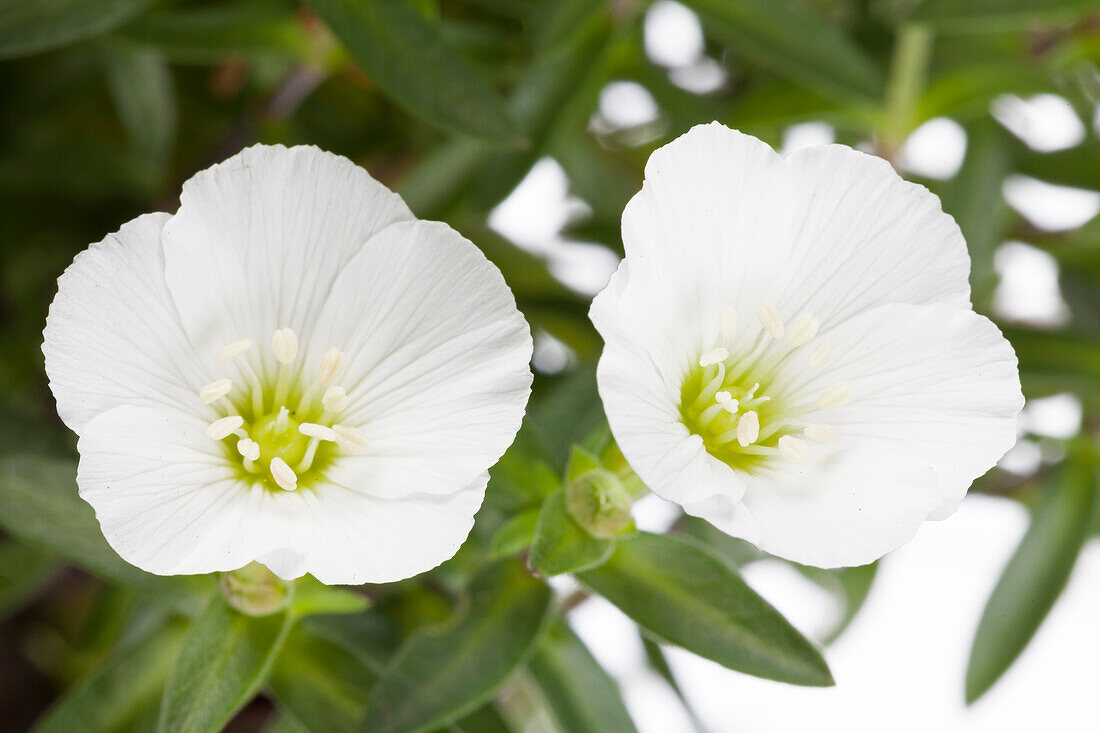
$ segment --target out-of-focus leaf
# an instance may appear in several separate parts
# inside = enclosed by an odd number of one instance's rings
[[[555,383],[547,389],[543,396],[533,402],[528,411],[532,432],[541,439],[547,451],[552,455],[559,470],[564,470],[573,444],[580,441],[605,419],[597,391],[594,363],[590,363],[556,379]]]
[[[750,588],[729,565],[700,546],[669,536],[642,533],[618,541],[616,551],[604,565],[577,575],[583,583],[613,603],[656,638],[674,644],[736,670],[764,678],[811,686],[826,686],[834,684],[829,669],[817,648],[794,629],[779,613]]]
[[[166,577],[149,574],[123,561],[105,541],[91,509],[77,494],[74,463],[70,460],[40,457],[12,457],[0,459],[0,526],[13,536],[83,567],[108,580],[139,589],[179,608],[193,611],[196,603],[211,586],[204,578]]]
[[[422,17],[404,0],[309,0],[311,4],[346,46],[354,59],[384,92],[415,115],[443,129],[489,140],[516,143],[521,135],[503,100],[474,65],[448,45],[437,28]]]
[[[684,0],[686,4],[700,14],[704,30],[776,73],[840,101],[870,104],[878,102],[882,96],[885,80],[882,72],[871,58],[849,37],[833,25],[804,11],[791,3],[771,0]]]
[[[308,574],[295,582],[294,595],[290,606],[292,614],[298,618],[316,614],[334,614],[362,612],[370,605],[366,597],[350,589],[325,585]]]
[[[548,587],[526,573],[518,562],[507,560],[488,567],[471,582],[465,604],[459,608],[454,618],[441,627],[415,633],[403,645],[373,690],[364,720],[363,732],[392,733],[427,730],[454,720],[475,709],[488,699],[518,665],[522,664],[533,647],[549,611],[551,595]]]
[[[680,700],[696,731],[702,731],[707,729],[689,703],[673,673],[668,663],[665,651],[659,643],[648,637],[644,632],[640,636],[645,654],[647,663],[652,670],[662,677]]]
[[[1074,462],[1065,465],[1034,511],[1030,527],[1004,570],[985,607],[971,649],[966,678],[965,692],[968,703],[975,701],[993,685],[1024,649],[1052,607],[1065,586],[1087,533],[1094,496],[1095,473],[1092,466]]]
[[[615,544],[614,540],[600,539],[590,535],[574,521],[566,509],[564,489],[558,489],[546,499],[539,514],[535,535],[528,558],[528,565],[534,570],[546,576],[550,576],[592,568],[606,561],[612,554]]]
[[[214,64],[223,62],[228,56],[306,58],[309,48],[301,26],[294,16],[291,6],[268,2],[245,2],[175,10],[155,11],[145,15],[116,30],[113,34],[131,42],[150,47],[174,62],[194,64]]]
[[[583,643],[560,618],[554,618],[528,665],[531,675],[546,701],[559,730],[574,733],[605,733],[611,731],[626,733],[636,730],[615,683],[600,666]]]
[[[949,116],[957,121],[964,122],[969,119],[985,119],[988,115],[990,103],[997,97],[1004,94],[1028,95],[1052,90],[1051,77],[1033,64],[1022,62],[1015,58],[991,60],[986,59],[961,67],[952,67],[947,71],[934,77],[929,83],[918,105],[918,121],[922,122],[935,117]]]
[[[922,0],[911,13],[909,20],[930,23],[938,31],[946,33],[963,32],[1000,32],[1028,27],[1040,23],[1054,23],[1073,19],[1096,9],[1095,0]]]
[[[769,557],[745,540],[728,535],[701,518],[685,515],[676,522],[673,533],[684,536],[717,555],[734,568],[740,568],[751,562]]]
[[[119,650],[114,655],[67,690],[53,705],[35,727],[36,733],[70,733],[77,730],[86,733],[102,733],[137,729],[130,725],[145,709],[155,703],[169,674],[184,634],[182,625],[171,624],[142,640]]]
[[[21,543],[12,541],[2,541],[0,545],[0,620],[17,610],[36,594],[60,569],[61,563],[58,559]]]
[[[968,128],[967,148],[963,163],[959,172],[943,190],[943,208],[956,219],[967,243],[972,265],[970,278],[974,301],[980,307],[988,302],[994,288],[993,253],[1004,237],[1008,210],[1002,194],[1003,182],[1010,171],[1011,157],[1007,133],[992,120],[987,119],[972,125]]]
[[[534,540],[539,514],[539,508],[532,507],[513,516],[501,526],[494,536],[491,544],[490,557],[495,560],[516,554],[527,548]]]
[[[164,692],[157,729],[164,733],[204,732],[218,730],[255,695],[264,683],[291,626],[292,614],[285,612],[263,617],[249,617],[234,610],[219,596],[211,599],[206,609],[188,631]]]
[[[1019,141],[1016,145],[1016,167],[1018,172],[1053,184],[1095,190],[1100,190],[1100,141],[1091,138],[1084,143],[1069,149],[1045,153],[1035,152]]]
[[[152,0],[0,0],[0,58],[26,55],[46,50],[84,39],[106,31],[134,17],[150,4]]]
[[[868,595],[877,572],[877,562],[868,565],[827,570],[808,566],[798,566],[799,570],[810,579],[836,596],[841,604],[842,611],[840,616],[820,641],[824,644],[831,644],[848,628],[862,606]]]
[[[1002,331],[1012,344],[1020,361],[1021,378],[1028,394],[1052,392],[1069,389],[1092,395],[1100,394],[1100,340],[1082,335],[1004,326]]]
[[[122,122],[130,139],[139,153],[158,160],[164,157],[171,148],[176,134],[176,107],[172,77],[169,69],[162,56],[154,51],[138,49],[119,44],[104,46],[103,59],[108,86]]]

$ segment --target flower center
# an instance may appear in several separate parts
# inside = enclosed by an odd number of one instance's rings
[[[228,345],[217,354],[219,362],[235,361],[243,378],[239,387],[228,377],[210,383],[198,392],[203,404],[215,406],[223,415],[212,422],[207,429],[208,437],[224,445],[227,458],[240,468],[247,480],[273,490],[291,491],[314,484],[337,455],[359,453],[367,440],[358,429],[334,421],[348,408],[349,398],[343,387],[333,384],[344,368],[345,354],[335,346],[326,351],[314,376],[305,379],[298,358],[298,339],[290,328],[276,330],[272,338],[272,348],[278,365],[275,374],[258,374],[245,356],[254,344],[247,338]]]
[[[793,462],[802,461],[810,448],[805,439],[824,444],[837,433],[832,425],[802,419],[812,412],[842,407],[850,399],[850,386],[843,382],[832,385],[819,395],[816,403],[796,404],[777,378],[779,367],[792,358],[804,358],[806,369],[817,370],[829,359],[829,344],[820,339],[811,347],[820,325],[818,320],[806,312],[786,325],[774,307],[764,303],[755,312],[762,329],[753,343],[734,348],[737,331],[737,314],[731,307],[723,314],[719,345],[704,351],[682,384],[680,411],[683,422],[692,433],[701,436],[709,453],[734,468],[745,470],[756,467],[776,457]]]

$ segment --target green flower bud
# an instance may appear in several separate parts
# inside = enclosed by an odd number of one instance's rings
[[[631,496],[624,488],[620,480],[611,472],[601,469],[594,469],[581,474],[568,484],[565,492],[566,508],[571,517],[594,538],[611,538],[626,530],[631,524],[630,510],[632,502]]]
[[[281,611],[288,607],[293,595],[293,585],[281,579],[261,564],[254,562],[240,569],[220,574],[219,585],[222,593],[229,605],[242,613],[252,616],[267,616]]]

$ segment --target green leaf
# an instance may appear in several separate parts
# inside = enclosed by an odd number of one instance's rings
[[[674,537],[642,533],[619,541],[615,552],[606,563],[595,569],[578,574],[578,578],[594,591],[605,597],[656,638],[679,646],[735,670],[761,677],[802,685],[827,686],[834,682],[821,653],[739,577],[729,565],[700,546]]]
[[[868,596],[878,568],[877,563],[860,566],[831,569],[824,569],[808,566],[792,564],[812,581],[835,595],[841,604],[842,610],[841,616],[821,639],[822,643],[827,645],[839,638],[852,622]]]
[[[120,118],[138,153],[157,160],[162,159],[171,149],[176,134],[176,107],[172,77],[164,58],[154,51],[138,49],[114,43],[103,48],[103,60],[108,86]]]
[[[291,612],[296,618],[317,614],[333,614],[356,613],[366,610],[369,605],[368,598],[350,589],[325,585],[309,574],[295,581],[294,593],[291,605]]]
[[[475,709],[489,698],[517,666],[523,663],[536,642],[550,607],[551,596],[549,588],[526,573],[517,561],[503,561],[487,568],[471,582],[466,602],[445,625],[413,634],[402,646],[373,691],[362,730],[368,733],[395,733],[427,730],[454,720]]]
[[[1095,475],[1092,466],[1071,463],[1064,466],[1034,511],[1030,527],[1003,572],[984,609],[971,649],[966,677],[965,692],[968,703],[975,701],[995,683],[1025,648],[1063,590],[1086,536],[1095,492]]]
[[[1004,326],[1001,330],[1012,344],[1019,359],[1021,376],[1028,394],[1066,390],[1078,390],[1087,395],[1100,395],[1100,340],[1083,335]]]
[[[68,733],[75,731],[94,733],[135,729],[130,725],[146,708],[155,703],[169,674],[184,635],[184,626],[172,624],[140,641],[119,650],[101,666],[88,674],[67,690],[35,727],[35,733]]]
[[[83,567],[106,579],[150,593],[182,610],[193,611],[198,600],[211,588],[204,578],[165,577],[149,574],[123,561],[105,541],[90,506],[78,497],[75,480],[75,465],[71,460],[41,457],[11,457],[0,459],[0,527],[13,536]]]
[[[1083,16],[1096,9],[1096,0],[923,0],[910,15],[910,20],[929,23],[943,33],[968,32],[1000,32],[1025,28],[1040,23],[1057,23]]]
[[[849,37],[830,23],[799,8],[792,3],[772,0],[685,0],[685,4],[698,12],[705,30],[737,51],[777,74],[843,102],[878,103],[881,99],[885,84],[884,75],[872,59]]]
[[[1096,190],[1100,190],[1100,141],[1090,139],[1081,145],[1063,150],[1045,153],[1036,152],[1017,140],[1016,146],[1017,172],[1058,185]]]
[[[230,608],[220,596],[215,596],[188,632],[164,693],[157,731],[177,733],[197,731],[217,731],[242,707],[251,700],[265,682],[269,671],[291,625],[292,615],[288,612],[262,617],[247,616]]]
[[[0,619],[17,610],[27,602],[47,583],[55,576],[61,565],[60,560],[18,542],[4,541],[0,543]]]
[[[534,540],[538,518],[540,512],[538,507],[532,507],[513,516],[498,529],[491,542],[490,559],[494,560],[514,555],[527,548]]]
[[[541,640],[537,651],[528,664],[531,675],[546,701],[550,712],[557,723],[557,730],[573,733],[603,733],[609,731],[626,733],[636,730],[615,683],[599,665],[587,648],[562,619],[555,617]]]
[[[0,0],[0,58],[27,55],[75,42],[106,31],[134,17],[150,4],[152,0]]]
[[[528,558],[530,568],[546,576],[550,576],[592,568],[606,561],[614,551],[615,541],[595,538],[578,525],[566,510],[565,489],[558,489],[546,499],[539,514],[535,536]]]
[[[426,20],[405,0],[310,0],[310,3],[347,47],[356,62],[386,94],[413,114],[443,129],[485,139],[514,143],[522,137],[504,101],[474,65],[448,45],[436,26]]]

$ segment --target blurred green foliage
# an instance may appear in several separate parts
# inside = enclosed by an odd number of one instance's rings
[[[544,261],[488,229],[488,216],[541,158],[555,158],[590,213],[570,223],[568,235],[621,252],[618,217],[640,183],[647,154],[693,125],[717,119],[778,146],[790,125],[813,120],[831,125],[838,140],[895,160],[909,134],[931,118],[948,117],[964,127],[968,146],[960,170],[947,180],[920,179],[957,219],[971,247],[975,306],[988,314],[997,280],[993,252],[1009,238],[1044,249],[1058,261],[1071,320],[1057,329],[1005,323],[1029,398],[1070,390],[1085,404],[1083,435],[1070,449],[1043,438],[1046,460],[1031,477],[992,471],[974,489],[1033,504],[1033,524],[996,587],[975,639],[965,695],[973,700],[992,685],[1026,644],[1065,584],[1081,546],[1100,531],[1093,491],[1100,392],[1100,220],[1070,232],[1041,232],[1006,205],[1002,187],[1014,175],[1100,192],[1100,142],[1092,125],[1100,95],[1100,12],[1094,0],[683,0],[701,19],[707,55],[723,77],[709,92],[694,92],[646,55],[643,30],[649,2],[633,0],[0,0],[0,416],[0,528],[0,609],[22,665],[5,673],[7,721],[52,730],[206,730],[218,728],[260,691],[234,725],[283,731],[384,730],[510,731],[539,714],[566,731],[631,730],[615,685],[562,620],[588,591],[552,601],[546,586],[525,571],[573,572],[641,624],[653,668],[676,685],[655,639],[676,643],[737,669],[806,685],[831,680],[818,651],[738,579],[737,568],[760,557],[752,548],[691,520],[678,523],[670,537],[634,534],[594,537],[569,514],[564,492],[576,444],[613,475],[620,470],[595,391],[593,364],[601,345],[586,316],[588,298],[559,283]],[[56,278],[77,252],[142,212],[175,209],[182,180],[256,141],[312,144],[348,156],[404,195],[417,216],[445,220],[472,239],[500,267],[536,333],[553,335],[572,350],[573,366],[560,375],[538,374],[526,425],[496,470],[471,539],[451,562],[417,579],[363,590],[372,605],[299,588],[301,603],[275,617],[247,618],[221,603],[210,579],[156,578],[124,564],[103,541],[91,512],[75,495],[73,440],[54,415],[38,345]],[[1002,95],[1058,94],[1068,101],[1089,133],[1072,149],[1041,154],[1013,136],[990,115],[990,102]],[[599,119],[599,94],[611,81],[634,81],[647,89],[659,109],[656,120],[624,130]],[[831,572],[801,569],[843,604],[841,632],[871,588],[874,567]]]

